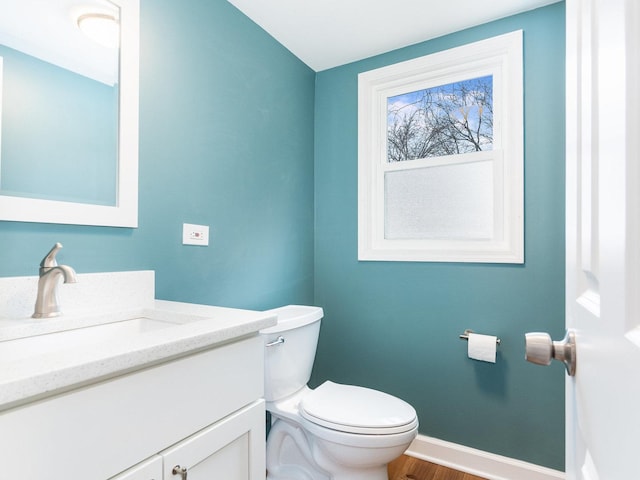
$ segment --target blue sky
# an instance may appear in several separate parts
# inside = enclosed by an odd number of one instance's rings
[[[493,75],[487,75],[413,91],[387,98],[388,161],[408,160],[435,156],[450,155],[454,152],[464,153],[480,150],[491,150],[493,146]]]

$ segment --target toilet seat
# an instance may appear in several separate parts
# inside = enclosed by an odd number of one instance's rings
[[[414,408],[407,403],[391,395],[371,389],[349,385],[342,385],[328,381],[303,396],[299,406],[299,411],[302,417],[317,425],[341,432],[374,435],[384,435],[402,433],[414,429],[417,425],[417,416]]]

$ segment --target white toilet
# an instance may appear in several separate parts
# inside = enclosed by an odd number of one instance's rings
[[[307,387],[314,361],[323,309],[318,307],[291,305],[268,311],[278,315],[278,325],[260,331],[265,343],[265,390],[266,408],[271,413],[273,422],[267,441],[267,480],[388,480],[387,464],[402,454],[417,435],[418,421],[414,408],[406,402],[387,394],[367,388],[338,384],[328,381],[313,390]]]

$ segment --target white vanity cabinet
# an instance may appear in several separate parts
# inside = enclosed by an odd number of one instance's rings
[[[265,480],[265,411],[263,397],[263,343],[255,333],[241,339],[92,384],[0,412],[0,461],[2,465],[1,478],[27,480],[173,480],[190,479]],[[187,469],[186,476],[172,473],[176,465]]]
[[[157,455],[145,461],[108,480],[161,480],[162,476],[162,468],[163,464],[161,456]]]
[[[193,478],[214,480],[218,479],[231,480],[256,480],[265,478],[265,468],[264,461],[261,457],[265,447],[264,442],[265,433],[264,429],[265,417],[264,403],[261,399],[166,450],[114,477],[109,480],[179,480]]]
[[[178,472],[183,468],[186,474],[184,478],[238,480],[256,480],[265,477],[265,464],[254,452],[264,453],[265,448],[264,441],[265,410],[263,401],[259,401],[230,416],[162,453],[163,463],[163,480],[174,480],[182,478]]]

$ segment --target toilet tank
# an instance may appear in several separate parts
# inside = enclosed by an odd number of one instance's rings
[[[259,331],[264,343],[265,361],[265,401],[274,401],[282,399],[296,392],[305,386],[309,380],[314,362],[321,320],[323,316],[323,309],[315,306],[290,305],[267,311],[278,316],[278,322],[275,326]]]

